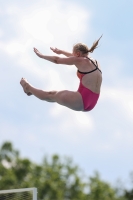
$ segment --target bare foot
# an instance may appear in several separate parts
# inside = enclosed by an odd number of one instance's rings
[[[24,92],[29,96],[33,94],[28,91],[29,85],[29,84],[25,78],[22,78],[20,82],[21,86],[22,86],[24,91]]]

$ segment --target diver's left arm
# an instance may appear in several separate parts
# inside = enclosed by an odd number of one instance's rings
[[[73,56],[73,54],[69,52],[67,52],[63,50],[58,49],[56,48],[50,47],[50,48],[54,53],[59,54],[65,55],[67,57]]]

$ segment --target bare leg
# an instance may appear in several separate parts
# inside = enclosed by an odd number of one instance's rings
[[[29,84],[26,80],[22,78],[20,82],[21,86],[22,85],[24,92],[31,95],[32,94],[38,98],[42,100],[44,100],[50,102],[56,102],[61,105],[65,106],[73,110],[80,111],[84,111],[82,98],[79,92],[75,92],[69,91],[66,90],[57,92],[58,91],[52,91],[48,92],[35,88]]]

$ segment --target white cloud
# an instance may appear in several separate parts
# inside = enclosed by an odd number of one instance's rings
[[[25,16],[25,18],[23,18],[22,23],[22,24],[24,28],[33,38],[41,41],[45,43],[49,43],[48,44],[52,42],[53,38],[53,36],[48,29],[48,25],[50,22],[51,16],[52,14],[53,13],[45,9],[43,10],[39,10],[37,13],[36,11],[31,14],[30,12],[29,16]]]
[[[55,44],[65,48],[68,47],[72,48],[73,43],[74,43],[79,39],[83,37],[87,29],[88,32],[89,27],[90,13],[85,10],[77,5],[72,3],[71,5],[66,2],[62,13],[62,1],[56,0],[56,4],[52,6],[50,2],[44,2],[40,8],[38,4],[33,4],[25,9],[20,9],[19,4],[6,6],[3,12],[7,15],[11,15],[10,20],[12,23],[12,30],[14,27],[15,34],[19,33],[18,38],[16,35],[16,40],[13,40],[6,42],[6,47],[5,51],[9,53],[11,48],[13,56],[17,51],[17,49],[22,51],[30,45],[29,38],[34,40],[34,42],[38,43],[42,42],[42,45],[47,44]],[[12,16],[17,15],[17,20],[13,20]],[[26,39],[26,44],[22,44],[24,39]],[[4,49],[4,44],[3,47]],[[8,49],[9,46],[9,51]]]
[[[103,87],[102,90],[101,100],[104,101],[112,101],[112,106],[115,105],[119,108],[121,109],[121,113],[127,117],[127,119],[132,121],[133,119],[133,96],[132,89],[128,89],[125,87],[126,88],[116,87],[117,88],[113,87]]]
[[[60,73],[55,69],[49,69],[47,72],[48,80],[47,84],[46,89],[50,91],[51,90],[58,90],[56,89],[60,90],[63,90],[65,87],[63,83],[64,82],[60,80],[63,78],[60,77]]]
[[[1,28],[0,30],[0,36],[1,38],[4,34],[4,32]]]
[[[47,74],[44,73],[46,68],[45,69],[37,66],[40,61],[36,62],[35,54],[31,54],[32,48],[35,46],[39,46],[40,51],[45,48],[42,52],[43,53],[49,54],[49,46],[59,45],[56,47],[68,48],[72,49],[72,45],[76,42],[77,39],[82,38],[86,31],[86,28],[88,31],[90,17],[89,12],[85,11],[82,7],[80,7],[76,4],[72,3],[71,6],[69,3],[65,2],[64,10],[62,12],[62,1],[56,0],[56,3],[52,6],[50,2],[43,2],[41,7],[39,7],[39,4],[33,4],[25,9],[20,9],[19,4],[14,5],[6,6],[5,11],[6,14],[10,15],[11,22],[13,20],[12,15],[17,15],[17,20],[14,20],[12,24],[12,30],[14,27],[15,34],[19,33],[14,39],[6,41],[0,41],[0,50],[4,52],[13,58],[15,63],[20,66],[26,71],[37,76],[37,78],[45,79],[47,82],[47,88],[52,89],[57,88],[57,90],[64,89],[68,84],[68,79],[66,79],[65,74],[61,75],[62,68],[61,70],[60,68],[57,75],[57,66],[55,66],[55,69],[47,68]],[[73,83],[71,72],[69,78]],[[52,66],[52,64],[48,62],[48,66]],[[67,69],[69,71],[73,71],[73,69]],[[47,48],[44,44],[48,44]],[[64,79],[64,82],[61,81]]]
[[[15,5],[11,4],[7,4],[9,5],[5,7],[4,12],[6,15],[11,15],[9,16],[13,15],[12,16],[16,15],[19,16],[18,14],[22,13],[21,12],[21,8],[18,6],[14,4]]]
[[[76,39],[80,37],[81,39],[85,32],[87,26],[87,30],[89,27],[88,23],[89,17],[90,17],[88,12],[87,12],[83,9],[78,7],[78,6],[72,4],[72,5],[65,3],[66,5],[63,13],[62,10],[62,5],[61,1],[56,1],[56,5],[52,6],[51,7],[51,3],[44,8],[37,9],[36,10],[34,6],[32,7],[32,11],[27,14],[27,12],[24,18],[22,18],[20,23],[24,29],[25,30],[35,39],[39,40],[44,43],[46,44],[55,43],[59,42],[58,43],[59,46],[68,46],[68,42],[71,46],[71,43],[75,42],[75,37],[76,35]]]
[[[89,113],[78,112],[70,110],[67,108],[61,106],[57,104],[56,104],[52,106],[50,112],[51,116],[59,119],[59,125],[61,129],[63,134],[66,133],[68,135],[70,134],[72,137],[71,133],[72,131],[74,136],[75,135],[73,131],[73,130],[77,130],[76,133],[77,135],[78,130],[82,129],[81,130],[82,134],[87,130],[87,135],[88,133],[88,132],[93,130],[94,126],[94,122],[92,117],[91,117]]]
[[[75,15],[71,15],[68,19],[67,22],[69,27],[71,31],[77,31],[79,23],[79,17]]]
[[[13,56],[18,56],[16,55],[21,54],[25,52],[26,52],[27,49],[30,45],[32,41],[33,40],[27,39],[27,41],[25,41],[25,43],[19,39],[19,40],[17,39],[15,40],[14,40],[7,42],[0,42],[0,49],[5,51],[8,55]]]

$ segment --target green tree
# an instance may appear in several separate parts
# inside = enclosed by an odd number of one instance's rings
[[[111,186],[110,184],[106,182],[101,180],[99,174],[96,172],[94,176],[89,178],[89,187],[90,191],[88,195],[89,199],[92,200],[115,200],[122,199],[122,197],[119,197],[116,192],[116,189],[112,187]]]
[[[58,155],[53,155],[50,159],[45,156],[43,163],[40,165],[35,164],[28,159],[23,159],[19,157],[19,152],[15,150],[10,142],[5,142],[0,149],[0,189],[4,190],[5,189],[19,188],[32,187],[37,187],[39,192],[38,191],[39,198],[44,200],[51,199],[57,200],[68,199],[74,200],[77,199],[85,199],[86,195],[84,193],[84,189],[85,185],[82,180],[79,174],[80,171],[78,167],[74,165],[71,159],[69,158],[60,159]]]
[[[124,189],[124,196],[126,200],[133,200],[133,173],[132,171],[129,175],[130,182],[131,186],[131,189]]]
[[[13,163],[15,162],[14,158],[18,156],[18,152],[13,150],[12,144],[10,142],[6,142],[1,146],[0,151],[0,189],[9,189],[14,188],[12,187],[16,185],[16,177],[12,170]]]
[[[47,157],[46,156],[42,165],[42,170],[41,181],[40,179],[41,184],[39,188],[40,198],[49,199],[59,199],[57,200],[64,199],[72,199],[70,200],[82,199],[84,200],[86,196],[84,193],[84,190],[85,184],[83,183],[79,174],[79,168],[73,164],[71,159],[69,158],[65,158],[65,160],[61,160],[58,155],[54,155],[49,161]]]
[[[34,187],[38,188],[38,199],[43,200],[103,200],[126,200],[124,196],[119,196],[114,188],[113,188],[107,183],[101,180],[99,174],[97,173],[92,177],[90,177],[87,182],[84,179],[84,175],[77,165],[75,165],[71,159],[67,157],[61,158],[57,155],[54,155],[50,157],[45,156],[43,162],[40,164],[33,163],[33,162],[26,158],[24,159],[21,158],[18,151],[14,149],[12,144],[9,142],[5,142],[0,149],[0,190],[11,189]]]

